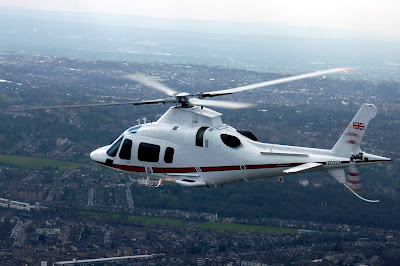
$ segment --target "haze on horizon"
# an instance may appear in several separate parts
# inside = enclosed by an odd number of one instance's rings
[[[0,7],[12,7],[52,11],[81,12],[95,14],[120,14],[159,18],[164,18],[180,20],[193,20],[219,22],[256,23],[260,24],[279,25],[323,31],[328,35],[331,30],[338,32],[352,32],[354,36],[389,41],[400,41],[400,17],[397,12],[400,8],[400,2],[393,0],[374,1],[352,0],[334,0],[324,1],[314,0],[292,1],[273,1],[269,0],[261,1],[257,0],[237,1],[221,0],[217,1],[209,0],[171,0],[167,1],[159,0],[139,0],[135,1],[123,0],[110,1],[102,0],[83,0],[79,1],[61,0],[57,1],[45,0],[37,0],[33,1],[25,0],[0,0]]]

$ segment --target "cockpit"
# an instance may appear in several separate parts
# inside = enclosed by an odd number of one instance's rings
[[[120,150],[119,157],[122,159],[129,160],[131,159],[132,141],[130,138],[125,138],[124,140],[124,136],[129,135],[135,134],[139,129],[142,126],[138,125],[132,127],[128,129],[121,135],[112,143],[110,148],[106,152],[108,156],[112,157],[116,156],[122,141],[123,139],[123,143],[122,146]]]
[[[141,126],[137,125],[128,129],[109,145],[98,149],[92,152],[90,156],[92,160],[101,163],[105,163],[106,165],[113,164],[117,164],[134,163],[134,161],[141,162],[150,162],[154,163],[161,162],[159,157],[163,158],[165,163],[172,163],[174,155],[174,148],[166,146],[153,139],[146,137],[136,137],[135,135]]]

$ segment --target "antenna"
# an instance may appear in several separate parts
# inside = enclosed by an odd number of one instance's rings
[[[274,143],[271,147],[270,152],[272,152],[272,150],[274,147],[276,143],[276,139]]]
[[[362,200],[367,202],[376,203],[381,202],[378,200],[371,200],[364,198],[358,194],[346,184],[344,183],[342,184],[348,189],[356,196]]]

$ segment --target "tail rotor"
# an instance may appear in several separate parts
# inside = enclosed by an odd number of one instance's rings
[[[362,183],[359,171],[355,165],[356,163],[353,158],[356,156],[356,157],[358,156],[353,154],[350,160],[350,166],[345,169],[345,181],[343,185],[356,196],[362,200],[366,201],[367,202],[376,203],[380,201],[378,200],[373,200],[367,199],[363,197],[358,194],[362,191]],[[358,153],[359,156],[361,154],[361,158],[362,157],[362,153]]]
[[[357,192],[361,192],[362,188],[362,184],[361,179],[359,172],[359,171],[354,165],[347,167],[345,173],[346,177],[346,181],[345,184],[352,190]]]

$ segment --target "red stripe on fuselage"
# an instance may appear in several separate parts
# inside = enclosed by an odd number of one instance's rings
[[[219,171],[227,171],[240,170],[240,166],[222,166],[218,167],[201,167],[202,172],[206,172]]]
[[[289,163],[287,164],[271,164],[249,165],[244,165],[243,169],[239,165],[233,166],[219,166],[203,167],[199,167],[202,172],[230,171],[241,170],[267,169],[272,168],[292,167],[299,166],[305,163]],[[190,173],[197,172],[195,167],[170,168],[165,168],[151,167],[154,174],[155,173]],[[106,166],[123,170],[135,172],[145,172],[145,167],[139,166],[133,166],[121,165],[105,163],[97,162]],[[385,160],[373,160],[375,161],[370,160],[369,163],[383,161]],[[351,176],[357,176],[358,174],[347,172]],[[349,161],[342,161],[341,164],[349,163]],[[356,161],[356,163],[364,163],[364,161]],[[321,164],[326,165],[326,162],[320,162]]]
[[[152,167],[152,173],[188,173],[197,172],[195,167],[171,168],[162,168]],[[287,167],[291,167],[298,166],[304,163],[291,163],[289,164],[273,164],[251,165],[245,165],[245,169],[265,169],[272,168]],[[230,171],[241,170],[241,168],[238,164],[237,166],[221,166],[203,167],[199,167],[202,172]],[[139,166],[133,166],[121,165],[105,163],[100,163],[100,164],[111,167],[119,169],[124,170],[135,172],[145,172],[145,167]]]
[[[153,173],[187,173],[196,172],[196,169],[194,167],[178,168],[160,168],[152,167]]]

